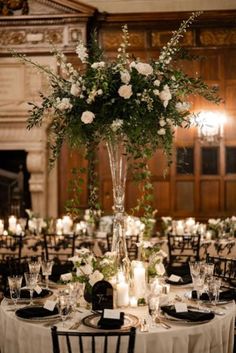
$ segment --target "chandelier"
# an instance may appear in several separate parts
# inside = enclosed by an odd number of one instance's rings
[[[218,112],[208,111],[203,111],[194,117],[194,123],[198,128],[198,134],[199,138],[202,143],[207,143],[212,144],[219,143],[221,138],[223,137],[223,126],[225,121],[225,117],[222,113]]]

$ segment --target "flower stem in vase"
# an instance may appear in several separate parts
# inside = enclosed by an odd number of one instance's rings
[[[110,165],[112,179],[113,193],[113,198],[114,204],[113,209],[114,213],[113,230],[112,246],[111,251],[116,253],[117,268],[122,270],[126,278],[129,282],[130,272],[130,261],[128,255],[126,243],[126,238],[124,226],[124,210],[125,192],[127,169],[127,158],[124,146],[123,140],[123,136],[114,133],[107,141],[106,144],[108,152]]]

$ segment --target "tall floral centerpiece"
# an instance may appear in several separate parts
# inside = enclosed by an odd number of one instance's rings
[[[210,101],[220,102],[214,88],[209,88],[199,77],[190,77],[178,68],[174,61],[178,56],[180,50],[179,41],[188,27],[200,13],[193,13],[190,18],[182,22],[179,29],[174,32],[169,42],[163,47],[157,60],[151,60],[147,63],[132,57],[129,52],[129,34],[126,24],[122,28],[122,39],[115,61],[106,60],[94,36],[88,47],[80,42],[76,48],[76,52],[82,64],[80,68],[76,68],[68,62],[66,56],[55,49],[54,53],[57,59],[60,74],[55,73],[49,68],[34,62],[28,57],[15,53],[17,57],[41,70],[47,75],[51,89],[49,94],[40,93],[42,101],[40,105],[32,103],[28,123],[28,129],[42,125],[44,118],[47,122],[50,135],[51,159],[52,164],[59,155],[62,145],[66,139],[73,148],[86,147],[86,158],[91,162],[94,156],[94,152],[101,141],[105,142],[108,148],[113,184],[114,208],[114,219],[112,251],[116,251],[119,256],[119,262],[127,269],[129,265],[126,247],[123,223],[126,171],[126,160],[132,165],[136,179],[142,183],[142,194],[138,204],[144,206],[144,219],[150,218],[150,208],[149,204],[152,187],[150,181],[150,173],[147,162],[157,148],[161,148],[170,159],[175,127],[188,127],[193,113],[188,102],[188,95],[200,95]]]

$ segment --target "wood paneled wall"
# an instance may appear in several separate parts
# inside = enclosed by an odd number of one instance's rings
[[[173,162],[165,178],[162,173],[166,166],[166,161],[160,149],[150,161],[154,191],[154,208],[158,210],[157,217],[169,215],[176,218],[192,216],[202,220],[212,217],[226,217],[236,213],[236,173],[226,173],[226,147],[236,147],[236,25],[235,21],[236,11],[213,11],[204,13],[200,16],[187,32],[181,44],[193,53],[201,57],[198,61],[182,61],[183,69],[188,73],[194,76],[196,72],[210,85],[217,86],[224,103],[219,106],[207,102],[202,99],[192,97],[192,105],[194,110],[211,110],[226,113],[227,119],[224,128],[223,138],[217,144],[210,147],[215,147],[218,158],[217,163],[218,173],[214,175],[208,174],[202,174],[202,161],[203,147],[209,147],[200,142],[196,128],[186,129],[177,129],[176,134],[175,145],[173,151]],[[92,24],[98,28],[100,42],[108,57],[115,57],[117,48],[121,40],[121,25],[127,23],[129,28],[131,45],[130,50],[135,56],[144,59],[158,57],[160,48],[164,45],[170,37],[172,31],[179,27],[180,21],[189,17],[190,13],[158,13],[160,14],[99,15]],[[100,198],[102,209],[107,213],[111,213],[112,202],[112,188],[107,153],[105,147],[101,146],[99,152]],[[176,148],[191,148],[193,152],[194,171],[189,174],[183,174],[177,173]],[[139,191],[128,177],[126,199],[126,211],[135,205]],[[63,167],[60,174],[61,186],[60,207],[60,212],[63,213],[63,205],[66,198],[65,186],[68,181]],[[86,198],[87,192],[85,186],[85,194],[82,198],[81,208],[86,207]],[[62,155],[62,161],[66,158],[68,152],[64,151]],[[68,160],[66,170],[71,166]]]

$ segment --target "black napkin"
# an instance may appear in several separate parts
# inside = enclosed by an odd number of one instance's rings
[[[34,291],[33,294],[33,298],[37,299],[38,298],[44,298],[54,293],[50,290],[46,289],[42,289],[42,290],[38,295],[38,293]],[[20,294],[20,299],[30,299],[30,294],[28,289],[21,289]],[[10,298],[10,294],[9,290],[5,290],[7,291],[4,294],[4,295],[6,298]]]
[[[98,326],[103,329],[120,329],[121,327],[124,323],[124,312],[122,312],[120,313],[120,317],[119,319],[109,318],[104,318],[104,312],[103,310],[100,320],[98,322]]]
[[[18,309],[15,313],[18,317],[27,319],[36,318],[41,318],[45,317],[52,316],[59,314],[58,309],[56,306],[53,311],[51,311],[40,306],[26,306],[26,307]]]
[[[168,306],[162,306],[161,309],[163,312],[175,318],[192,322],[197,322],[208,321],[214,318],[214,313],[210,312],[191,311],[189,308],[188,312],[176,312],[175,307],[174,305],[170,305]]]
[[[178,285],[176,286],[183,285],[184,285],[192,283],[192,279],[191,275],[187,275],[189,274],[181,276],[180,280],[177,282],[169,280],[167,277],[166,282],[167,283],[168,283],[172,285]]]
[[[222,301],[227,301],[236,300],[236,290],[232,289],[230,289],[219,293],[219,300]],[[207,293],[202,293],[200,296],[200,300],[205,301],[209,301],[209,297]],[[197,299],[197,293],[194,289],[194,291],[192,291],[192,299]],[[213,299],[214,301],[214,297],[213,295]]]

